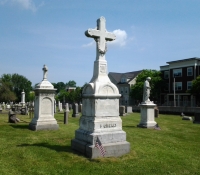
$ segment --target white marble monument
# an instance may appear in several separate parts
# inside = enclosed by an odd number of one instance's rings
[[[144,81],[143,90],[143,101],[140,105],[141,117],[140,123],[136,126],[140,127],[145,128],[153,128],[155,127],[157,123],[155,121],[155,113],[154,109],[156,105],[156,103],[155,105],[152,101],[151,102],[149,98],[150,96],[150,92],[151,88],[149,82],[152,79],[149,77],[148,76],[145,82]]]
[[[130,150],[130,143],[126,141],[126,133],[122,129],[122,121],[119,115],[119,99],[121,95],[119,94],[118,89],[109,79],[107,73],[107,62],[105,59],[105,54],[107,50],[106,42],[111,41],[115,39],[115,35],[112,33],[106,31],[106,21],[104,17],[97,20],[97,29],[89,29],[85,32],[85,36],[93,38],[96,42],[96,59],[94,65],[93,76],[89,84],[84,87],[82,95],[82,115],[80,119],[80,124],[79,129],[75,131],[75,139],[72,140],[71,144],[73,149],[83,154],[87,157],[92,158],[96,158],[101,156],[100,151],[95,146],[98,137],[106,152],[104,157],[115,157],[120,156],[129,152]]]
[[[21,93],[21,105],[24,106],[25,106],[25,93],[23,88],[23,91]]]
[[[34,130],[57,130],[59,127],[54,117],[54,97],[56,89],[54,89],[54,87],[47,79],[47,72],[48,70],[46,66],[44,64],[43,70],[44,74],[43,75],[43,79],[36,87],[34,91],[35,91],[34,113],[34,117],[30,123],[29,125],[29,129]]]

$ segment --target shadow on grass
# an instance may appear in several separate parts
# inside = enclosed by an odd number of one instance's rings
[[[124,127],[124,125],[121,127],[125,128],[123,127],[127,128],[125,127],[130,128],[139,128],[137,126],[129,125],[125,125]]]
[[[68,145],[64,146],[58,145],[53,145],[46,143],[36,143],[34,144],[25,144],[17,145],[17,147],[26,147],[30,146],[43,147],[48,148],[54,150],[58,152],[69,152],[73,153],[73,149],[72,151],[71,146],[66,146]]]
[[[16,129],[27,129],[28,131],[28,128],[29,130],[28,125],[22,125],[14,124],[14,123],[10,125],[12,127]],[[27,123],[28,123],[28,122],[27,121]]]

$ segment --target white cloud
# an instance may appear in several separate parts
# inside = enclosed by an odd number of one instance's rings
[[[90,47],[95,46],[95,41],[94,40],[90,42],[90,43],[82,45],[82,47]]]
[[[116,39],[114,41],[108,42],[106,42],[110,45],[113,45],[122,47],[126,45],[127,41],[127,33],[123,30],[118,29],[116,30],[115,30],[111,33],[114,33],[116,35]],[[95,41],[93,41],[87,44],[83,45],[83,47],[90,47],[95,45]]]
[[[127,34],[124,30],[116,29],[118,30],[114,30],[113,32],[116,36],[116,40],[115,40],[109,43],[112,45],[116,45],[121,47],[126,45],[127,39]]]
[[[7,3],[11,4],[12,5],[17,5],[26,10],[30,10],[34,12],[40,7],[44,5],[44,2],[43,2],[38,6],[36,7],[35,3],[31,0],[0,0],[0,4],[3,5]]]

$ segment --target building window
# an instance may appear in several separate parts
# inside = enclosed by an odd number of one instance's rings
[[[165,91],[169,91],[169,83],[166,83],[165,87],[164,88]]]
[[[193,76],[193,68],[192,67],[188,67],[187,70],[187,76]]]
[[[175,82],[175,91],[178,91],[182,90],[182,82]],[[173,91],[174,89],[174,82],[173,84]]]
[[[169,79],[169,71],[164,71],[164,79]]]
[[[190,90],[192,86],[192,81],[188,81],[187,84],[187,90]]]
[[[123,87],[121,87],[120,90],[121,94],[123,94]]]
[[[121,78],[121,83],[125,83],[126,82],[126,78]]]
[[[173,77],[182,77],[182,69],[174,69],[173,72]]]
[[[128,91],[128,87],[125,87],[125,92],[127,95]]]

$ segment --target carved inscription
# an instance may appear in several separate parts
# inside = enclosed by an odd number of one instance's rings
[[[100,72],[102,73],[106,73],[106,65],[105,64],[101,64],[100,67]]]
[[[116,124],[100,124],[100,128],[111,128],[116,127]]]
[[[48,98],[44,98],[43,100],[42,98],[41,112],[42,114],[47,115],[53,114],[52,113],[52,101]]]

